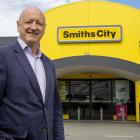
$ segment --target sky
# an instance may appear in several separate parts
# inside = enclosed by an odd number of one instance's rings
[[[40,8],[44,12],[57,6],[58,6],[69,3],[74,2],[81,1],[83,0],[0,0],[0,35],[1,37],[10,36],[18,36],[18,34],[16,26],[16,22],[18,18],[20,13],[25,7],[30,6],[36,6]],[[140,9],[140,0],[107,0],[105,1],[110,1],[120,3],[129,5]],[[104,1],[102,0],[92,0],[95,1]]]

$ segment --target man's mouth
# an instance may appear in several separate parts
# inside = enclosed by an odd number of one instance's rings
[[[35,35],[39,35],[39,33],[37,32],[27,32],[28,34]]]

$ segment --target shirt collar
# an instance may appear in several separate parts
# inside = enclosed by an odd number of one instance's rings
[[[27,47],[29,46],[23,41],[23,40],[18,37],[18,42],[22,48],[23,50]]]
[[[18,42],[23,50],[29,54],[33,56],[31,48],[20,38],[18,36]],[[40,49],[38,51],[40,52],[36,55],[33,57],[39,57],[39,59],[42,55]]]

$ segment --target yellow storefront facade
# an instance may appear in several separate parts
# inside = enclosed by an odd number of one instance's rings
[[[58,78],[60,95],[63,106],[64,119],[89,120],[127,120],[139,122],[140,120],[140,111],[139,107],[140,101],[140,25],[139,27],[140,19],[140,10],[132,7],[116,3],[101,1],[82,1],[61,6],[50,10],[45,13],[46,19],[46,29],[45,34],[41,42],[42,46],[42,51],[53,60],[56,68],[56,73]]]

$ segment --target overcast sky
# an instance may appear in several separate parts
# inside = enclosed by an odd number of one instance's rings
[[[83,0],[0,0],[0,36],[16,36],[18,35],[16,27],[16,22],[18,18],[18,16],[22,10],[26,7],[31,5],[36,6],[43,10],[43,11],[47,11],[47,10],[60,5],[66,4],[72,2],[81,1]],[[126,4],[140,9],[140,0],[107,0],[110,1]],[[99,0],[95,0],[97,1]]]

